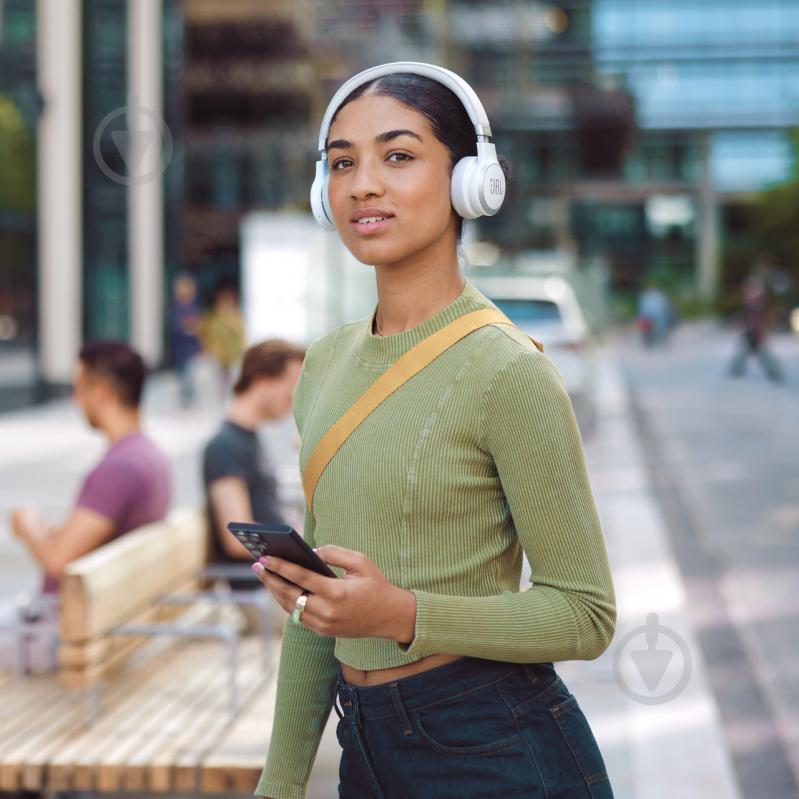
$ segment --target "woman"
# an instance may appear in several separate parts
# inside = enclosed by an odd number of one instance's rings
[[[552,660],[596,658],[608,647],[615,625],[614,596],[602,534],[587,476],[581,442],[564,384],[551,361],[512,325],[486,325],[465,336],[387,398],[356,428],[325,468],[306,513],[304,537],[340,578],[323,577],[279,558],[252,566],[283,608],[299,617],[284,633],[271,744],[257,794],[276,799],[302,798],[331,706],[339,713],[340,796],[351,798],[611,797],[612,793],[600,752],[581,710],[552,667]],[[334,108],[324,144],[328,164],[326,206],[345,245],[360,261],[374,265],[379,300],[372,317],[340,326],[311,344],[294,398],[294,413],[302,438],[302,470],[321,438],[375,380],[412,347],[466,313],[495,307],[459,272],[457,250],[463,221],[452,206],[451,177],[455,163],[477,152],[475,112],[451,92],[452,79],[405,73],[396,71],[361,84]],[[531,563],[534,586],[519,593],[523,549]]]

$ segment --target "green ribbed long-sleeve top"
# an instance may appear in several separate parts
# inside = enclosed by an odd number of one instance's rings
[[[302,799],[331,708],[339,660],[357,669],[371,670],[402,665],[438,652],[506,661],[531,663],[596,658],[607,648],[616,625],[614,592],[600,524],[588,478],[580,434],[563,380],[547,354],[539,352],[527,336],[511,325],[490,325],[473,332],[451,347],[387,399],[353,432],[322,474],[314,496],[314,520],[306,509],[304,537],[314,547],[332,543],[365,553],[393,583],[416,594],[415,636],[409,646],[386,638],[330,638],[288,621],[283,638],[274,718],[267,760],[255,793],[278,799]],[[301,436],[301,470],[324,433],[399,356],[430,334],[465,313],[495,306],[467,280],[459,297],[421,325],[395,335],[374,336],[371,317],[338,327],[311,343],[294,396],[294,414]],[[523,550],[532,569],[531,589],[519,592]]]

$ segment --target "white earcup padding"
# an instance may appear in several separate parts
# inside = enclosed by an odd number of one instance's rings
[[[472,200],[470,188],[477,163],[477,156],[467,156],[459,160],[452,171],[450,191],[451,202],[457,214],[465,219],[474,219],[481,215],[479,210],[475,208]]]

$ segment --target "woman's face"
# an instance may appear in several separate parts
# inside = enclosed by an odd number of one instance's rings
[[[375,95],[364,95],[341,108],[328,134],[329,184],[329,200],[340,238],[356,258],[366,264],[389,265],[435,253],[442,246],[455,251],[456,217],[450,201],[450,155],[445,145],[436,138],[429,123],[423,115],[390,97]]]

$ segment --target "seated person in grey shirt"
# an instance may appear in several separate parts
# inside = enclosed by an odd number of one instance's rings
[[[240,375],[233,389],[233,397],[222,425],[205,447],[203,461],[204,482],[211,530],[210,558],[213,563],[252,563],[252,556],[226,528],[230,521],[285,524],[278,505],[277,482],[265,451],[258,438],[257,430],[267,422],[281,419],[291,411],[294,388],[298,380],[305,354],[304,349],[283,340],[271,339],[248,349],[243,358]],[[256,577],[245,573],[244,579],[231,581],[233,588],[252,587],[259,584]]]

